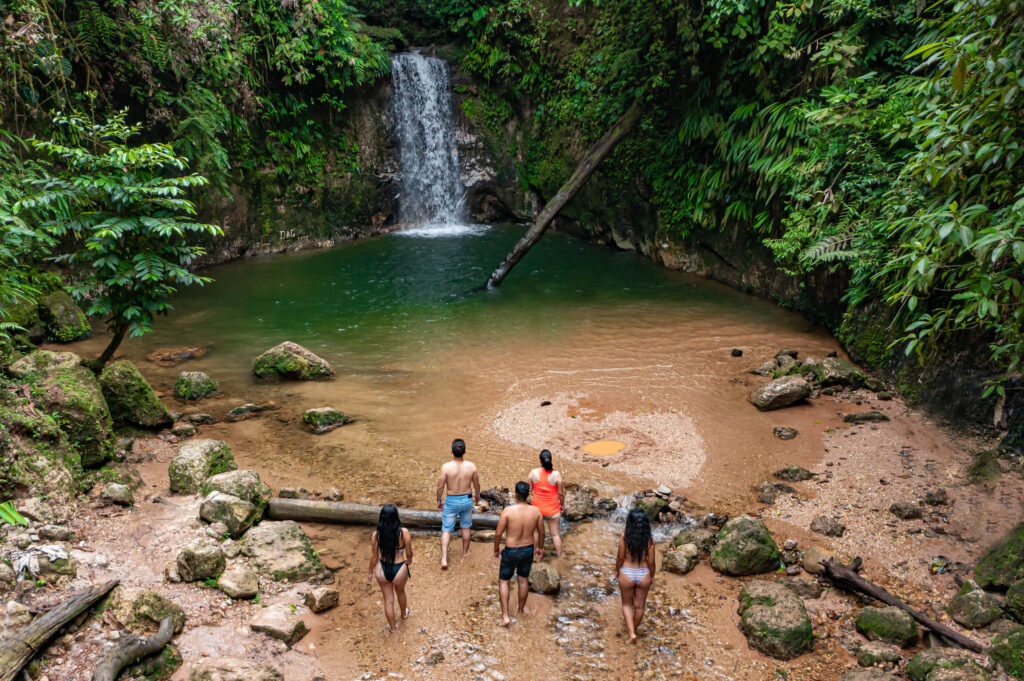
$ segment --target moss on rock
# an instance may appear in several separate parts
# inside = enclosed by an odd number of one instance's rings
[[[171,644],[164,647],[158,655],[147,658],[129,667],[122,673],[121,677],[129,679],[137,679],[142,678],[148,681],[165,681],[171,678],[183,663],[183,659],[176,645]]]
[[[740,576],[758,574],[774,571],[781,565],[781,553],[765,524],[761,521],[748,516],[742,516],[730,520],[725,524],[711,553],[711,564],[714,569],[727,575]]]
[[[199,491],[204,481],[217,474],[237,469],[232,450],[225,442],[209,439],[200,439],[186,443],[180,447],[168,466],[169,486],[171,493],[180,494],[190,494]]]
[[[1009,589],[1006,595],[1006,611],[1019,622],[1024,622],[1024,578],[1015,582]]]
[[[788,587],[776,582],[753,581],[744,585],[741,591],[739,613],[741,617],[740,628],[748,638],[750,645],[756,649],[777,659],[788,660],[810,650],[813,644],[812,625],[802,599]]]
[[[47,337],[54,342],[63,343],[68,343],[90,336],[91,328],[88,319],[84,313],[67,292],[63,291],[57,291],[44,297],[40,300],[39,307],[40,316],[45,327]]]
[[[113,427],[112,420],[98,381],[88,369],[80,365],[62,369],[40,381],[41,394],[38,400],[44,409],[53,414],[57,423],[80,453],[82,466],[86,468],[95,468],[103,465],[111,457]]]
[[[856,630],[871,640],[880,640],[905,647],[917,640],[919,631],[917,625],[911,616],[904,611],[893,606],[879,607],[864,607],[856,620]]]
[[[1019,679],[1024,679],[1024,626],[1018,626],[1005,633],[996,636],[988,650],[989,657],[995,662],[1002,666],[1005,671],[1012,676]]]
[[[262,378],[282,378],[298,380],[308,380],[322,378],[328,378],[334,375],[333,369],[328,362],[301,346],[291,341],[286,341],[262,353],[255,361],[253,371],[256,376]]]
[[[201,399],[209,396],[217,392],[219,386],[205,372],[194,371],[180,373],[173,386],[173,394],[179,399],[188,401]]]
[[[303,418],[304,423],[309,427],[311,431],[317,434],[322,434],[335,429],[351,421],[343,412],[329,407],[309,409],[304,413]]]
[[[1007,589],[1015,582],[1024,578],[1024,522],[1013,530],[1000,542],[991,547],[982,557],[977,564],[975,572],[975,580],[981,588]]]
[[[113,419],[117,423],[134,425],[146,428],[156,428],[168,425],[172,420],[168,409],[159,399],[150,385],[135,366],[127,360],[120,360],[109,365],[101,372],[99,379],[102,391]]]

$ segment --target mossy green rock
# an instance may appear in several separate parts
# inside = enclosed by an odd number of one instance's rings
[[[326,580],[331,578],[331,573],[324,568],[308,537],[297,523],[290,521],[280,521],[276,522],[264,521],[247,532],[242,539],[241,553],[250,559],[250,564],[262,574],[276,581],[287,582],[299,582],[313,579]]]
[[[956,596],[952,599],[947,609],[947,614],[960,625],[970,629],[985,627],[1001,617],[1002,609],[998,600],[990,594],[979,588],[973,580],[966,580]]]
[[[937,667],[951,667],[963,665],[968,662],[967,658],[959,655],[956,649],[939,647],[924,650],[916,654],[908,663],[906,669],[906,675],[913,681],[926,681],[932,671]]]
[[[988,650],[989,657],[1003,668],[1010,675],[1019,679],[1024,679],[1024,626],[1017,626],[1008,632],[995,636]]]
[[[856,629],[870,640],[880,640],[905,647],[918,639],[918,626],[911,616],[904,611],[893,606],[879,607],[868,606],[863,608],[856,621]]]
[[[227,528],[232,538],[238,538],[255,523],[260,514],[260,510],[252,503],[222,492],[214,491],[202,501],[200,509],[200,517],[208,523],[223,523]]]
[[[328,378],[334,375],[333,369],[327,361],[294,342],[286,341],[263,353],[255,360],[253,371],[256,376],[262,378],[281,378],[297,380],[307,380],[323,378]]]
[[[311,431],[317,434],[322,434],[335,429],[349,422],[349,418],[345,414],[338,410],[327,407],[321,407],[308,410],[304,413],[303,418],[304,423],[309,427]]]
[[[973,661],[963,661],[962,663],[951,666],[938,665],[926,676],[926,681],[991,681],[991,674],[986,670]]]
[[[90,336],[91,328],[87,318],[81,309],[68,293],[64,291],[58,291],[41,298],[39,305],[40,316],[45,328],[47,337],[54,342],[68,343]]]
[[[656,522],[660,514],[668,508],[669,502],[661,497],[655,496],[645,496],[635,500],[634,506],[644,512],[652,522]]]
[[[168,468],[170,492],[174,494],[191,494],[197,492],[208,478],[217,474],[237,469],[232,450],[225,442],[209,439],[200,439],[191,441],[181,446],[171,461]]]
[[[54,414],[57,423],[80,453],[82,466],[86,468],[98,468],[109,459],[112,451],[111,439],[113,432],[112,419],[98,381],[91,371],[82,366],[78,365],[62,369],[40,380],[42,395],[38,403],[48,412]]]
[[[982,557],[977,564],[975,572],[975,580],[980,587],[985,588],[1007,589],[1015,582],[1024,578],[1024,523],[1016,527],[1011,533],[1000,542],[990,548]]]
[[[1005,608],[1010,615],[1019,622],[1024,622],[1024,578],[1015,582],[1009,589],[1006,595]]]
[[[788,660],[810,650],[813,644],[812,625],[802,599],[788,587],[776,582],[753,581],[744,585],[740,594],[739,613],[741,617],[740,628],[747,637],[751,647],[778,659]]]
[[[193,582],[217,577],[224,571],[226,564],[226,559],[218,544],[205,536],[194,540],[184,547],[179,553],[176,559],[177,572],[183,582]]]
[[[101,373],[99,379],[102,390],[112,417],[115,423],[140,426],[146,428],[159,428],[170,424],[172,420],[167,408],[160,400],[150,385],[135,366],[127,360],[121,360],[108,365]]]
[[[693,544],[697,547],[700,557],[707,556],[717,541],[717,534],[712,530],[705,528],[693,528],[695,529],[682,530],[673,537],[671,545],[675,547],[687,544]]]
[[[17,378],[43,377],[53,375],[63,370],[72,368],[81,364],[81,358],[76,354],[69,352],[55,352],[43,350],[35,350],[11,364],[7,372]]]
[[[728,521],[719,533],[717,542],[711,553],[711,564],[714,569],[724,574],[738,576],[760,574],[776,570],[780,565],[781,551],[763,522],[748,516],[742,516]]]
[[[217,491],[240,498],[256,506],[261,510],[265,507],[271,496],[271,488],[263,482],[255,470],[233,470],[212,476],[203,482],[201,492],[205,496]]]
[[[173,386],[173,393],[177,398],[188,401],[201,399],[216,393],[218,389],[217,383],[210,378],[205,372],[193,371],[180,373]]]
[[[899,648],[890,644],[880,641],[870,641],[863,644],[858,648],[856,656],[859,665],[866,667],[872,667],[881,664],[898,662],[902,657]]]
[[[124,627],[136,633],[145,635],[154,633],[158,630],[160,622],[169,615],[173,620],[175,632],[181,633],[186,618],[183,608],[158,592],[122,585],[118,585],[106,600],[106,607]]]
[[[815,372],[818,383],[823,387],[833,386],[858,387],[864,382],[865,376],[858,368],[848,361],[837,357],[828,357],[815,366]]]
[[[126,668],[121,677],[128,679],[137,679],[142,678],[148,681],[165,681],[171,678],[177,670],[184,663],[181,654],[176,645],[166,645],[158,655],[147,658],[132,666]]]

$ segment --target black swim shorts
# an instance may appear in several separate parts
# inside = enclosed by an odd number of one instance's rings
[[[531,545],[520,547],[506,548],[502,551],[499,572],[499,579],[505,581],[511,580],[515,574],[523,578],[529,577],[534,556],[534,547]]]

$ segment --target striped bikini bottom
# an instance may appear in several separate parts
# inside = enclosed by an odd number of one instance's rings
[[[650,573],[649,569],[645,567],[641,568],[633,568],[624,566],[620,568],[621,573],[630,579],[634,584],[638,584],[644,580]]]

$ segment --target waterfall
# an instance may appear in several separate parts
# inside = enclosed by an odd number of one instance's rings
[[[399,159],[400,191],[397,202],[399,221],[408,225],[427,225],[436,231],[451,232],[450,227],[464,223],[462,200],[464,189],[460,181],[458,155],[452,118],[451,87],[446,63],[442,60],[413,53],[392,56],[393,91],[392,106]]]

